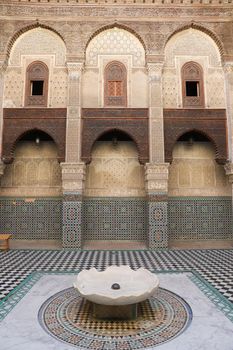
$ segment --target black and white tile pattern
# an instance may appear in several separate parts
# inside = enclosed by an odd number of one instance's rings
[[[94,267],[100,270],[104,270],[106,266],[127,264],[136,269],[140,267],[144,267],[150,270],[194,270],[200,273],[200,275],[230,301],[233,303],[233,250],[187,250],[129,251],[86,251],[62,250],[58,251],[50,250],[11,250],[7,252],[0,252],[0,300],[6,296],[26,278],[31,273],[35,271],[77,271]]]

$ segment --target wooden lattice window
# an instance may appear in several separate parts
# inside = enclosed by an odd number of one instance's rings
[[[108,64],[105,69],[105,81],[104,98],[105,106],[116,106],[125,107],[127,104],[127,75],[125,66],[122,63],[115,61]]]
[[[40,62],[36,61],[38,62],[34,62],[28,66],[26,74],[26,79],[25,102],[25,106],[39,106],[37,107],[44,106],[42,107],[47,106],[48,84],[48,73],[49,75],[48,67],[42,62]]]
[[[182,85],[183,103],[183,107],[195,108],[199,108],[204,107],[204,94],[203,77],[203,73],[202,69],[200,65],[194,62],[187,62],[182,68]]]

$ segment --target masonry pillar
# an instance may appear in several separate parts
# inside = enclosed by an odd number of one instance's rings
[[[2,148],[3,130],[3,101],[4,83],[4,75],[6,66],[5,63],[4,58],[3,56],[2,58],[0,54],[0,158],[1,158],[2,152]]]
[[[162,81],[162,75],[163,63],[161,57],[153,56],[148,56],[147,59],[148,74],[149,94],[149,133],[150,163],[146,164],[145,169],[145,181],[148,200],[148,244],[150,249],[162,248],[167,247],[168,243],[167,214],[168,198],[167,199],[168,187],[168,172],[169,164],[164,162],[164,142],[163,119]]]
[[[228,155],[229,160],[233,161],[233,62],[226,62],[224,66],[225,79],[226,91],[226,102],[227,120],[228,128],[227,126],[228,134],[228,151],[229,157]]]
[[[67,62],[68,74],[68,98],[67,115],[66,138],[66,163],[61,163],[62,173],[63,205],[63,247],[80,249],[82,240],[82,198],[85,180],[85,164],[80,161],[81,151],[81,78],[83,63],[81,62]]]
[[[229,162],[224,166],[226,174],[228,177],[228,179],[231,185],[231,200],[232,198],[231,203],[232,207],[231,207],[232,209],[231,214],[232,212],[231,219],[231,225],[232,223],[231,228],[232,226],[231,235],[232,240],[233,238],[233,162]]]
[[[167,247],[168,243],[167,215],[167,210],[168,200],[167,195],[168,187],[167,189],[168,179],[168,171],[169,163],[152,164],[148,163],[145,166],[145,177],[146,189],[148,197],[148,235],[148,244],[150,249],[163,248]]]
[[[84,187],[85,177],[85,165],[82,163],[61,163],[62,171],[62,179],[63,201],[63,248],[73,248],[80,249],[82,241],[82,196]]]

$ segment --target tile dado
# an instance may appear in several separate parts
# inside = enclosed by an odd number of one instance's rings
[[[147,211],[146,200],[143,198],[105,198],[100,198],[102,199],[94,198],[89,198],[84,200],[83,221],[83,236],[87,240],[99,240],[97,239],[106,240],[135,240],[146,241],[147,237]]]
[[[11,233],[13,239],[24,239],[29,240],[33,239],[37,240],[48,239],[62,239],[62,200],[59,198],[17,198],[0,198],[0,231],[6,233]]]
[[[220,239],[222,240],[233,239],[233,228],[232,205],[232,201],[231,197],[175,197],[169,198],[168,213],[168,224],[169,238],[173,240],[208,240]]]

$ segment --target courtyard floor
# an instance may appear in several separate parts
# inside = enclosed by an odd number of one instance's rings
[[[233,249],[163,250],[154,251],[146,250],[79,251],[69,250],[20,250],[16,249],[0,253],[0,350],[21,350],[25,349],[34,350],[68,350],[73,348],[85,350],[127,350],[142,349],[183,350],[212,349],[219,350],[233,350]],[[161,324],[156,326],[154,322],[158,322],[153,317],[153,310],[145,308],[146,316],[150,318],[145,323],[125,325],[122,330],[118,324],[95,324],[84,315],[82,319],[77,319],[69,324],[70,320],[65,318],[69,310],[78,309],[78,303],[73,294],[72,283],[78,271],[93,267],[103,271],[108,265],[128,265],[135,269],[143,267],[159,275],[161,290],[157,298],[149,301],[156,310],[160,310]],[[60,325],[66,330],[61,332]],[[120,334],[124,335],[119,339]]]

